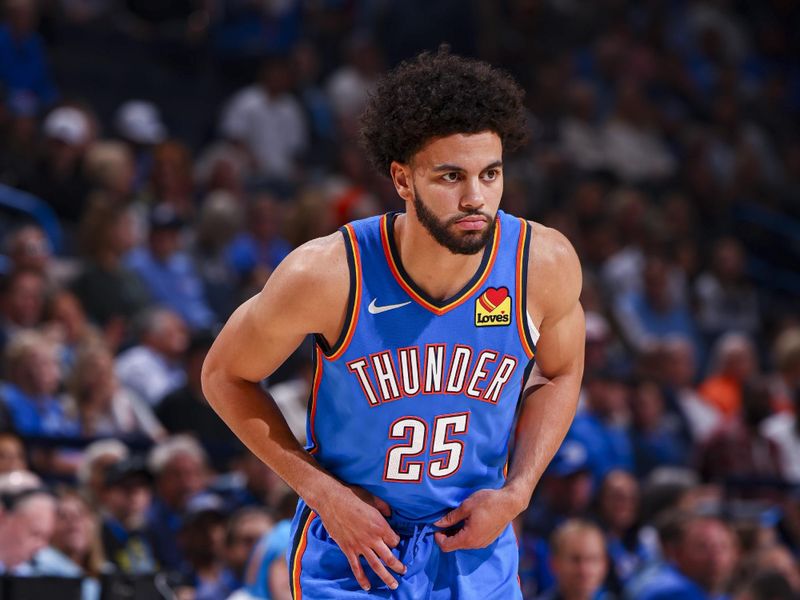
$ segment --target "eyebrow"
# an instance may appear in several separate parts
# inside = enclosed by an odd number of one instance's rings
[[[437,172],[442,172],[457,171],[462,172],[466,170],[464,168],[457,165],[447,164],[442,164],[436,165],[431,170]],[[482,169],[481,172],[486,170],[503,166],[502,160],[498,160],[491,163]]]

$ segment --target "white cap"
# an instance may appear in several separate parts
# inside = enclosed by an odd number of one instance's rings
[[[90,134],[90,124],[88,119],[84,113],[78,109],[71,107],[59,107],[50,112],[43,124],[43,130],[45,135],[49,138],[56,139],[73,146],[78,146],[84,144],[89,140]]]
[[[118,108],[115,117],[115,125],[118,133],[127,139],[136,143],[150,145],[163,142],[167,135],[166,128],[161,119],[159,110],[153,103],[141,100],[132,100],[124,103]]]

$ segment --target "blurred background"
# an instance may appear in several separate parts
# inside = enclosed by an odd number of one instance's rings
[[[800,4],[787,0],[0,0],[0,378],[0,566],[7,598],[58,581],[59,597],[108,598],[290,598],[284,554],[295,497],[274,474],[240,446],[203,399],[198,373],[215,332],[239,303],[258,291],[291,248],[357,218],[403,207],[388,179],[370,170],[359,148],[357,118],[378,75],[400,61],[446,41],[454,52],[484,59],[509,71],[526,90],[532,142],[506,161],[503,209],[559,229],[573,242],[583,263],[587,324],[586,371],[579,416],[526,511],[517,521],[525,598],[734,598],[740,600],[797,598],[800,591],[800,152]],[[264,385],[274,396],[302,441],[312,353],[307,344]]]

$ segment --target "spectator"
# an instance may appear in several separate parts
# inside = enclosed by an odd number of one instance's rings
[[[285,209],[268,195],[262,195],[253,199],[249,206],[247,219],[248,231],[240,233],[232,242],[227,251],[229,262],[242,278],[250,277],[254,270],[262,271],[263,275],[257,278],[264,281],[285,257],[291,252],[291,247],[282,235],[282,216]]]
[[[603,151],[609,168],[623,181],[634,183],[663,181],[671,176],[676,170],[676,162],[655,127],[655,116],[651,106],[646,100],[641,87],[636,81],[629,79],[619,83],[617,87],[617,101],[615,113],[605,126],[603,133]]]
[[[597,519],[605,534],[607,551],[610,561],[609,577],[607,578],[609,591],[619,594],[624,586],[630,579],[658,556],[658,543],[647,529],[642,529],[640,519],[640,493],[638,481],[629,473],[619,470],[613,470],[605,477],[597,493]]]
[[[162,121],[160,112],[156,104],[143,100],[134,99],[125,102],[118,107],[114,116],[114,126],[117,133],[126,143],[132,159],[132,174],[131,185],[133,190],[140,190],[150,178],[153,165],[153,147],[164,142],[167,136],[167,130]]]
[[[579,81],[571,84],[567,92],[568,107],[569,113],[562,118],[559,127],[559,136],[562,151],[569,162],[582,171],[590,172],[603,168],[606,161],[600,128],[598,124],[598,109],[595,91],[591,84]]]
[[[80,228],[80,245],[85,259],[82,271],[72,284],[72,290],[80,301],[89,318],[119,343],[126,333],[126,327],[131,319],[148,305],[150,299],[148,290],[137,274],[126,267],[121,259],[136,243],[136,231],[135,218],[131,210],[97,198],[83,217]]]
[[[538,488],[530,507],[525,513],[523,519],[523,540],[521,544],[521,564],[532,564],[532,569],[522,587],[537,593],[548,589],[554,584],[554,577],[550,567],[550,551],[547,540],[555,529],[570,518],[587,518],[590,508],[592,496],[593,478],[590,466],[588,449],[582,442],[567,436],[551,462]]]
[[[794,391],[800,387],[800,327],[790,327],[779,334],[775,340],[773,348],[774,359],[777,371],[774,383],[775,390],[775,410],[791,410],[794,402]]]
[[[662,372],[666,389],[666,393],[672,397],[677,409],[683,416],[689,428],[694,445],[701,444],[706,441],[716,429],[723,418],[718,409],[707,402],[700,396],[695,388],[695,375],[697,371],[694,346],[688,338],[677,336],[670,336],[665,340],[663,347]]]
[[[631,434],[631,440],[637,475],[644,478],[653,470],[661,466],[687,466],[689,457],[688,438],[677,415],[668,412],[664,397],[658,385],[653,380],[642,380],[634,386],[631,402],[633,416]]]
[[[240,144],[250,152],[257,166],[258,175],[266,180],[274,180],[285,183],[294,180],[297,174],[298,160],[307,149],[307,124],[301,106],[290,93],[292,86],[292,76],[286,59],[277,57],[267,60],[262,69],[257,83],[237,92],[228,102],[223,110],[219,128],[223,136]]]
[[[27,269],[16,271],[4,279],[0,285],[0,348],[4,347],[10,338],[22,330],[39,325],[42,321],[45,301],[46,282],[42,274],[36,270]]]
[[[0,81],[11,94],[29,97],[36,107],[47,107],[56,100],[58,94],[48,68],[45,48],[42,38],[37,32],[39,17],[35,0],[7,0],[4,4],[4,21],[0,28]]]
[[[148,204],[152,206],[166,205],[180,218],[189,222],[195,215],[193,172],[192,174],[192,157],[188,148],[178,141],[166,141],[157,145],[153,150],[153,162],[149,185],[143,192]]]
[[[656,573],[643,579],[639,591],[632,596],[639,600],[655,600],[679,598],[687,600],[704,600],[723,597],[736,567],[737,549],[735,536],[727,524],[715,517],[685,515],[675,515],[674,532],[662,537],[665,556],[669,562]]]
[[[98,519],[85,499],[75,491],[67,490],[57,494],[55,526],[49,546],[39,551],[34,558],[34,574],[45,576],[82,578],[82,600],[99,600],[101,591],[98,579],[103,572],[108,570],[103,552]]]
[[[28,466],[24,441],[18,434],[10,431],[0,431],[0,475],[18,471],[27,470]]]
[[[724,423],[720,428],[701,449],[699,469],[705,480],[736,487],[736,495],[750,497],[765,497],[773,500],[777,499],[774,487],[781,478],[780,448],[778,444],[763,434],[762,429],[771,414],[771,392],[766,380],[754,377],[744,384],[742,392],[743,401],[741,415]]]
[[[107,466],[102,473],[103,478],[98,495],[98,507],[102,520],[102,541],[105,554],[120,572],[133,575],[153,573],[158,570],[154,548],[145,527],[147,514],[152,498],[152,476],[142,461],[136,458],[120,460]]]
[[[8,373],[8,384],[2,389],[2,400],[10,414],[15,430],[22,435],[58,437],[76,436],[79,430],[77,421],[68,415],[56,394],[60,384],[60,369],[56,354],[56,347],[40,334],[32,331],[18,333],[10,342],[6,350],[6,362]]]
[[[734,600],[795,600],[797,595],[788,582],[781,574],[773,571],[767,571],[757,575],[750,581],[745,584],[734,596]]]
[[[236,590],[244,585],[247,563],[257,543],[273,529],[274,521],[268,512],[260,507],[254,506],[240,509],[231,515],[227,523],[225,542],[225,561],[236,582]]]
[[[227,598],[238,586],[238,581],[231,572],[225,568],[225,533],[226,515],[221,509],[221,501],[213,496],[200,496],[190,501],[178,537],[179,545],[186,560],[189,580],[193,583],[196,600],[215,600],[219,598]]]
[[[177,544],[177,535],[183,524],[183,516],[191,498],[205,489],[208,482],[208,470],[206,454],[195,439],[186,435],[177,435],[160,443],[149,453],[148,466],[155,478],[155,496],[147,517],[147,528],[154,545],[157,559],[162,568],[169,570],[179,570],[183,564],[184,557]]]
[[[197,271],[203,282],[206,298],[218,322],[225,322],[235,308],[236,291],[240,288],[240,274],[229,264],[228,247],[241,228],[243,215],[236,199],[228,191],[219,190],[208,193],[202,205],[196,226],[196,236],[192,249],[192,257]]]
[[[201,332],[192,336],[186,355],[186,384],[166,396],[155,410],[159,420],[171,434],[190,433],[195,435],[201,442],[218,467],[225,467],[233,452],[240,447],[238,440],[207,402],[203,393],[200,379],[203,362],[213,342],[213,336]]]
[[[588,460],[595,482],[600,482],[611,469],[619,468],[633,472],[634,464],[634,457],[628,428],[630,417],[628,398],[630,391],[625,381],[617,374],[606,370],[595,374],[587,374],[585,386],[585,409],[577,414],[570,428],[570,437],[580,441],[585,448],[592,448]]]
[[[687,307],[676,298],[669,284],[669,265],[663,257],[649,256],[646,260],[644,268],[643,288],[641,292],[634,291],[619,299],[615,309],[616,320],[622,328],[625,340],[638,352],[645,351],[672,335],[679,335],[691,339],[695,345],[695,354],[701,362],[704,356],[693,318]]]
[[[756,291],[746,275],[744,250],[740,242],[733,238],[723,238],[714,243],[711,270],[699,276],[695,284],[695,293],[697,300],[698,326],[710,341],[728,331],[736,331],[751,336],[757,333],[760,323],[759,307]]]
[[[45,321],[43,330],[48,337],[60,346],[60,350],[62,367],[68,372],[73,368],[79,347],[88,344],[104,343],[100,333],[95,327],[90,324],[80,302],[72,292],[64,289],[58,289],[49,296],[45,308]]]
[[[69,395],[65,398],[65,402],[80,424],[81,435],[88,438],[101,437],[121,437],[146,439],[151,441],[158,440],[166,436],[166,432],[156,418],[148,404],[129,390],[119,384],[114,371],[114,359],[109,350],[102,344],[96,343],[82,347],[79,351],[68,384]]]
[[[551,554],[551,564],[556,583],[553,589],[540,596],[539,600],[606,600],[614,597],[601,591],[603,582],[608,570],[608,561],[603,534],[597,526],[589,522],[576,519],[571,519],[560,525],[553,533],[550,544]]]
[[[125,259],[125,265],[138,275],[147,287],[153,300],[171,309],[180,315],[192,329],[206,328],[213,325],[215,318],[207,303],[202,282],[193,262],[190,257],[182,248],[180,233],[184,223],[169,205],[163,204],[154,208],[150,217],[150,232],[147,246],[134,249]]]
[[[21,187],[48,203],[67,227],[71,230],[75,229],[85,209],[85,204],[90,188],[85,171],[84,159],[86,151],[93,138],[92,124],[85,111],[73,106],[61,106],[50,112],[43,123],[44,144],[34,172],[29,181],[22,182]]]
[[[281,411],[296,439],[302,444],[306,444],[306,418],[308,403],[313,382],[314,368],[311,360],[300,358],[296,367],[295,372],[291,378],[285,381],[269,386],[268,391]]]
[[[780,473],[784,480],[793,484],[800,484],[800,463],[797,459],[800,454],[800,386],[794,391],[794,409],[793,413],[785,412],[775,414],[765,419],[761,425],[761,431],[766,438],[777,447],[779,455]]]
[[[738,416],[741,409],[742,399],[742,386],[745,381],[755,375],[758,368],[755,349],[750,339],[744,335],[733,333],[729,333],[720,338],[717,342],[712,353],[711,375],[698,386],[698,393],[710,404],[719,410],[724,417],[729,418]]]
[[[94,441],[86,447],[78,465],[76,476],[82,493],[92,504],[98,504],[104,485],[105,471],[109,466],[127,458],[129,454],[127,446],[118,440],[110,439]]]
[[[270,531],[264,534],[254,549],[247,563],[245,587],[232,595],[230,600],[291,600],[292,596],[289,571],[286,559],[286,554],[291,543],[290,534],[291,529],[289,520],[281,520]]]
[[[121,353],[116,360],[115,372],[121,384],[134,392],[151,406],[156,407],[166,395],[184,385],[186,375],[180,365],[189,342],[189,335],[181,318],[170,310],[159,308],[154,308],[146,311],[138,317],[139,344]]]
[[[346,56],[346,62],[332,73],[326,84],[326,91],[335,116],[340,126],[346,131],[351,131],[366,102],[368,96],[375,84],[379,75],[383,69],[382,59],[379,48],[372,40],[362,34],[353,36],[346,44],[345,52]]]
[[[50,242],[43,230],[38,225],[26,224],[15,230],[9,235],[7,245],[12,271],[36,271],[43,275],[47,283],[47,287],[51,289],[63,283],[72,275],[73,267],[55,258]]]
[[[29,562],[36,554],[50,542],[55,527],[56,509],[55,502],[52,496],[41,488],[34,485],[11,492],[0,491],[3,502],[3,509],[0,513],[0,573],[15,575],[32,575],[33,571]],[[26,472],[17,472],[10,475],[22,475]]]
[[[135,168],[133,155],[127,146],[121,142],[111,141],[97,141],[90,146],[85,155],[86,173],[95,191],[94,195],[103,198],[106,202],[120,206],[126,205],[131,201],[134,191]]]

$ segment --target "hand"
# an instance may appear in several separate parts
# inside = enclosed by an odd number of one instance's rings
[[[364,557],[375,573],[393,590],[398,587],[397,580],[387,571],[387,566],[397,573],[402,574],[406,573],[406,567],[391,553],[391,549],[399,544],[400,538],[391,528],[386,520],[392,513],[388,503],[361,488],[353,486],[343,486],[325,504],[318,512],[328,533],[337,543],[347,558],[355,578],[364,590],[370,590],[370,584],[360,564],[360,555]]]
[[[438,527],[451,528],[463,522],[463,526],[450,536],[445,532],[434,533],[435,540],[443,552],[451,552],[455,550],[484,548],[493,542],[519,513],[518,504],[509,492],[501,488],[497,490],[490,489],[480,490],[471,495],[459,506],[434,523]]]

